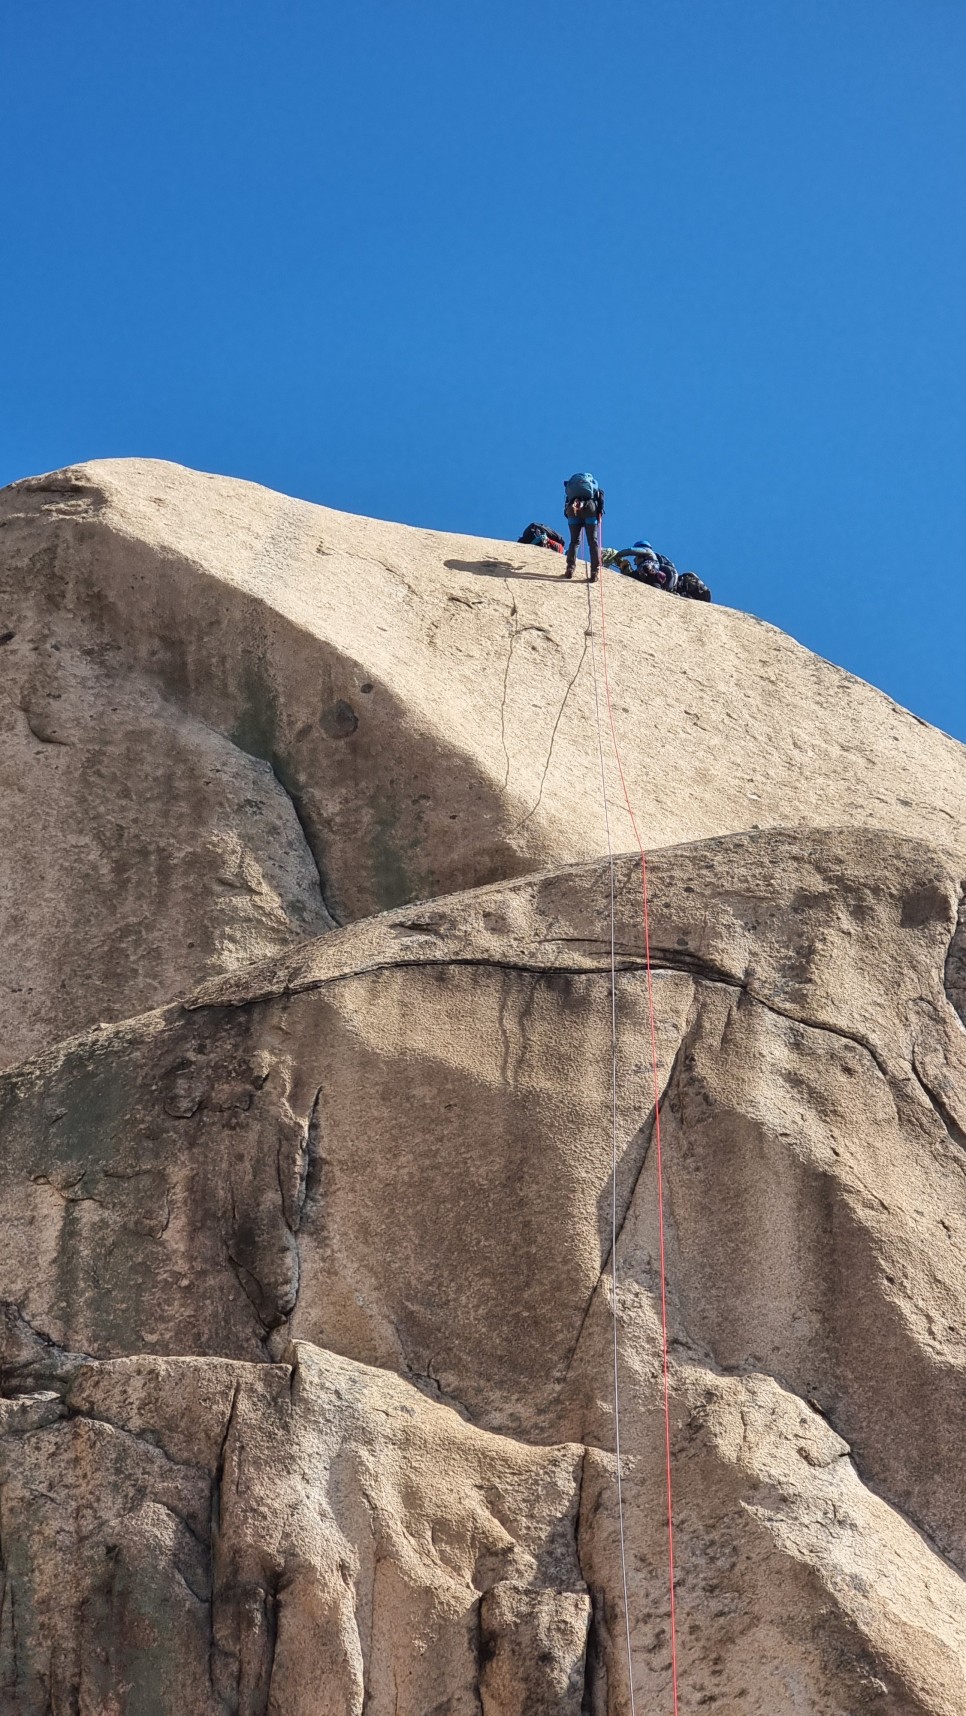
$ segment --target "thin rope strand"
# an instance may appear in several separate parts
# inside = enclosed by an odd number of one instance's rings
[[[610,826],[596,657],[596,644],[589,581],[587,586],[588,626],[591,648],[593,690],[609,873],[610,908],[611,1027],[611,1143],[612,1165],[611,1246],[614,1417],[616,1482],[628,1683],[631,1716],[636,1716],[629,1606],[625,1526],[622,1484],[622,1462],[620,1420],[618,1296],[617,1257],[617,1180],[618,1158],[617,1083],[616,928],[616,893],[615,866]]]
[[[654,1128],[658,1197],[663,1399],[665,1450],[665,1479],[667,1510],[669,1588],[669,1610],[673,1706],[674,1716],[678,1716],[679,1705],[671,1452],[668,1330],[664,1184],[657,1040],[651,956],[647,859],[626,783],[614,718],[608,671],[603,567],[600,574],[601,648],[605,694],[614,753],[625,803],[640,854],[641,868],[642,910],[654,1101]]]

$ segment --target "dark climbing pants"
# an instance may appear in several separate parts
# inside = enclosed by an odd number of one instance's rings
[[[581,531],[585,532],[590,558],[591,572],[600,571],[599,522],[596,516],[586,520],[569,519],[570,535],[570,543],[567,553],[567,567],[572,570],[575,566],[580,544]]]

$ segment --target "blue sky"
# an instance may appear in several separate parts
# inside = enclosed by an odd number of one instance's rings
[[[765,617],[966,740],[963,452],[966,427],[965,8],[959,0],[496,0],[476,8],[444,0],[216,0],[19,4],[4,19],[5,88],[0,123],[5,211],[0,295],[6,338],[0,382],[0,482],[88,457],[140,453],[239,475],[342,508],[444,528],[513,538],[530,518],[558,519],[565,474],[591,467],[608,490],[607,541],[643,535],[709,581],[717,598]]]

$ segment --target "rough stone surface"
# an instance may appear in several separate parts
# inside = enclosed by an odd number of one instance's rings
[[[454,1711],[535,1712],[580,1716],[591,1605],[577,1556],[577,1515],[585,1451],[578,1447],[532,1447],[477,1431],[396,1377],[299,1346],[286,1364],[258,1367],[214,1361],[144,1359],[80,1367],[64,1390],[5,1403],[0,1461],[5,1507],[5,1629],[0,1635],[0,1688],[16,1711],[148,1709],[193,1713],[276,1710],[303,1716],[330,1713]]]
[[[611,1061],[611,875],[603,845],[585,592],[546,580],[543,554],[345,518],[236,483],[131,461],[19,484],[1,499],[3,810],[0,1139],[0,1716],[625,1716],[671,1710],[654,1097],[638,860],[613,866],[618,1060]],[[765,1716],[963,1716],[966,1711],[966,752],[764,626],[607,582],[614,701],[643,828],[658,843],[647,863],[665,1180],[680,1709]],[[628,1603],[625,1617],[613,1450],[615,1345],[620,1378]],[[667,744],[667,710],[695,723],[693,744]]]
[[[78,1030],[159,1004],[210,974],[246,964],[302,934],[402,903],[597,855],[604,848],[586,585],[562,583],[547,551],[369,521],[157,461],[100,461],[15,485],[0,496],[0,788],[0,934],[11,957],[0,970],[0,1064],[9,1064]],[[752,616],[665,597],[610,575],[605,579],[610,669],[633,802],[649,848],[757,826],[857,824],[891,829],[966,851],[966,750]],[[612,825],[618,850],[634,845],[609,759]]]
[[[238,1360],[263,1404],[294,1337],[312,1344],[312,1365],[358,1364],[397,1374],[392,1396],[461,1436],[489,1435],[501,1449],[590,1449],[576,1550],[582,1575],[553,1587],[482,1591],[478,1671],[454,1667],[453,1710],[472,1683],[494,1712],[568,1708],[623,1712],[626,1687],[612,1469],[610,1217],[608,867],[598,863],[500,885],[363,922],[211,983],[184,1004],[82,1038],[4,1075],[0,1207],[12,1243],[0,1260],[0,1294],[8,1303],[3,1375],[7,1393],[44,1401],[103,1376],[170,1376],[177,1352],[213,1356],[186,1374],[225,1377]],[[966,1295],[966,1032],[945,988],[963,888],[963,865],[919,843],[865,831],[747,834],[653,854],[649,874],[669,1220],[673,1461],[677,1481],[682,1668],[694,1697],[756,1712],[881,1708],[949,1713],[966,1708],[966,1569],[962,1469]],[[636,862],[617,864],[619,1328],[624,1404],[633,1657],[642,1699],[668,1693],[652,1111]],[[411,1623],[387,1605],[387,1637],[373,1640],[330,1574],[326,1597],[293,1596],[299,1638],[318,1625],[364,1642],[330,1708],[349,1711]],[[261,1510],[279,1511],[275,1471],[291,1458],[290,1431],[262,1405],[265,1473],[240,1506],[259,1542]],[[272,1663],[275,1635],[252,1598],[254,1677],[298,1675]],[[276,1708],[298,1710],[303,1691],[278,1691]],[[547,1685],[525,1679],[547,1648]],[[582,1640],[587,1590],[594,1617],[585,1654]],[[430,1647],[449,1666],[453,1642]]]

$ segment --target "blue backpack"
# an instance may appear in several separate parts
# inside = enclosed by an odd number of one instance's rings
[[[590,518],[596,514],[600,494],[600,490],[593,475],[585,472],[575,474],[565,481],[565,515],[574,518],[583,517]]]
[[[576,473],[565,481],[565,496],[567,501],[582,500],[595,500],[599,490],[595,479],[591,473]]]

